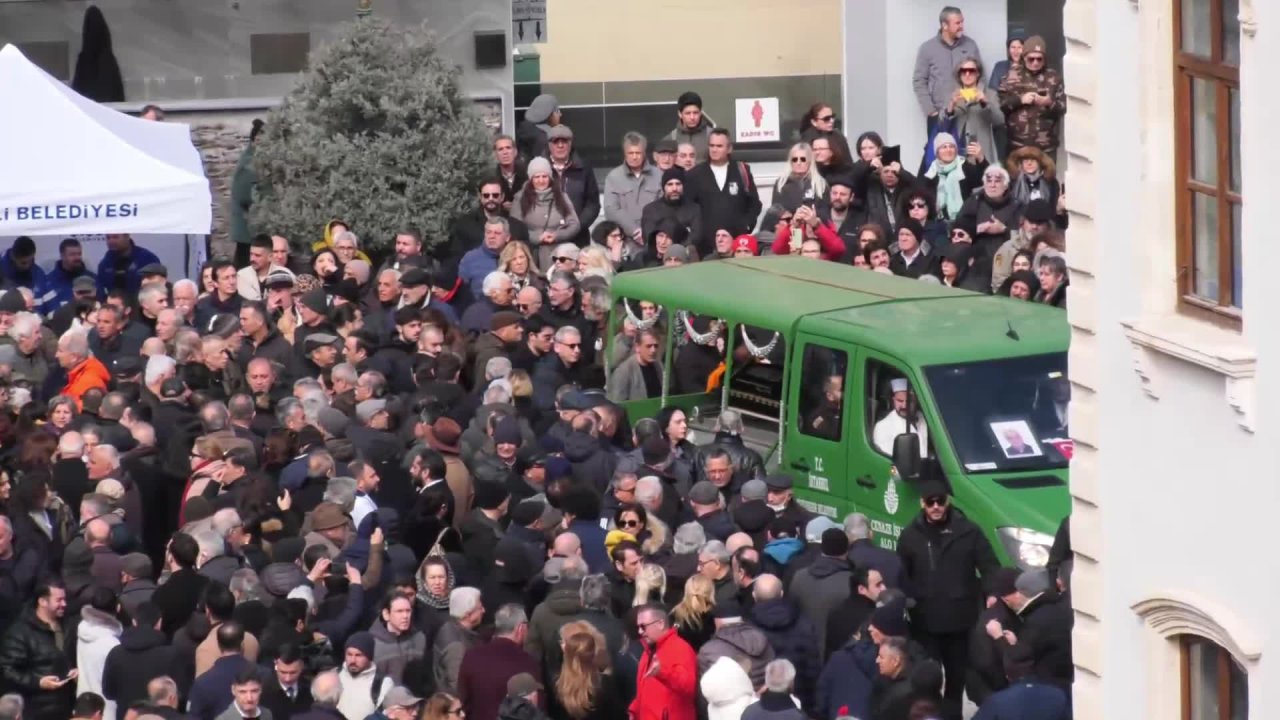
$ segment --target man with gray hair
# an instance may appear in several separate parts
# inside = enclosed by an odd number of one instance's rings
[[[12,350],[5,351],[8,356],[2,361],[11,367],[11,376],[15,379],[24,379],[29,382],[36,388],[42,387],[49,373],[49,364],[43,349],[42,326],[38,315],[28,312],[20,312],[15,315],[7,336],[14,341]]]
[[[478,589],[471,587],[459,587],[451,591],[449,601],[449,618],[438,630],[432,648],[434,678],[437,691],[457,695],[459,674],[464,657],[469,650],[479,644],[479,636],[476,632],[484,617],[484,609]]]
[[[479,718],[498,718],[498,705],[506,693],[507,681],[521,673],[540,676],[540,665],[522,648],[528,633],[529,624],[523,605],[516,603],[500,606],[494,616],[494,636],[490,642],[473,647],[466,652],[459,671],[457,685],[458,697],[470,715]]]
[[[605,179],[603,197],[605,218],[619,225],[626,237],[638,245],[644,244],[641,226],[641,217],[645,206],[658,199],[662,191],[662,173],[647,161],[647,139],[639,132],[631,131],[623,135],[622,144],[623,163],[609,172]]]
[[[462,313],[459,327],[475,336],[490,330],[491,322],[498,313],[510,310],[515,296],[514,287],[511,276],[504,272],[495,269],[484,276],[480,289],[482,295]]]
[[[795,703],[791,694],[796,682],[796,668],[792,662],[783,657],[769,662],[764,669],[764,690],[759,697],[759,701],[749,706],[742,714],[742,720],[806,720],[806,716]]]
[[[581,592],[583,581],[587,574],[587,564],[579,554],[563,557],[552,557],[543,569],[543,577],[551,586],[546,598],[534,609],[524,647],[529,654],[549,667],[559,667],[553,661],[560,657],[558,629],[566,623],[579,618],[582,612]]]
[[[59,339],[55,356],[60,366],[66,371],[67,383],[60,390],[58,394],[71,396],[80,402],[84,393],[92,389],[96,389],[106,392],[110,375],[104,364],[90,354],[88,336],[84,331],[70,330]]]
[[[853,568],[874,568],[879,571],[886,587],[900,589],[905,588],[905,575],[901,560],[895,552],[877,545],[868,519],[863,513],[851,513],[844,518],[843,530],[849,541],[848,561]]]

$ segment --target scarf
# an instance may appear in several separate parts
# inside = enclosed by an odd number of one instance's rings
[[[961,168],[964,158],[958,154],[950,163],[943,164],[936,157],[926,174],[927,179],[938,178],[936,203],[940,219],[950,220],[958,217],[965,198],[961,189],[961,181],[964,176]]]
[[[445,592],[441,596],[437,596],[430,592],[425,583],[425,576],[421,565],[416,575],[417,598],[430,607],[437,610],[448,610],[450,595],[455,586],[455,576],[450,563],[446,559],[447,580]]]
[[[1042,171],[1033,173],[1021,173],[1013,183],[1013,194],[1015,199],[1024,206],[1033,199],[1041,198],[1048,199],[1045,188],[1041,187]]]

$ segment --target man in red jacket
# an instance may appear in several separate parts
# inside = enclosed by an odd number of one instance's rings
[[[629,707],[629,715],[632,720],[695,720],[696,670],[697,666],[696,655],[691,646],[678,635],[675,629],[669,626],[667,613],[656,605],[645,605],[637,613],[637,627],[645,649],[638,668],[636,697]]]

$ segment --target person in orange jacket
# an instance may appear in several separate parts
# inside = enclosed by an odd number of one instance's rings
[[[695,703],[697,676],[697,661],[695,652],[670,624],[666,612],[657,605],[645,605],[636,614],[637,628],[645,648],[638,667],[636,696],[628,709],[631,720],[694,720],[696,716]]]
[[[96,358],[90,354],[87,334],[80,332],[68,332],[59,339],[55,356],[59,364],[66,371],[67,383],[59,394],[71,396],[76,400],[77,408],[81,410],[81,398],[84,393],[95,388],[106,391],[110,375],[105,366]]]

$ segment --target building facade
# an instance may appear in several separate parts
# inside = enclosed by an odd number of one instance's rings
[[[1065,11],[1068,175],[1071,353],[1073,457],[1071,534],[1076,555],[1073,583],[1076,718],[1139,718],[1159,720],[1271,718],[1280,713],[1280,670],[1274,651],[1276,572],[1272,551],[1273,508],[1280,497],[1272,464],[1280,433],[1272,407],[1280,387],[1270,364],[1280,363],[1280,329],[1272,317],[1279,290],[1264,277],[1277,250],[1271,232],[1266,130],[1280,105],[1264,70],[1280,59],[1280,6],[1253,0],[1067,0]]]

